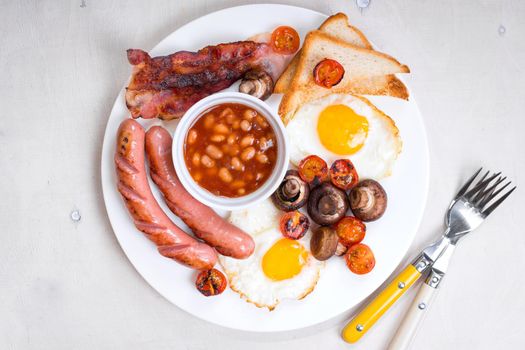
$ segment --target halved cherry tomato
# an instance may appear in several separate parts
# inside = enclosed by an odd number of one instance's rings
[[[349,248],[345,256],[345,260],[348,267],[353,273],[360,274],[365,274],[370,272],[374,268],[375,264],[375,258],[372,251],[367,245],[359,243],[360,244],[356,244]]]
[[[329,173],[328,169],[327,164],[323,159],[315,155],[311,155],[301,160],[298,166],[299,175],[303,181],[313,185],[317,185],[327,180]]]
[[[342,79],[344,75],[345,71],[342,65],[338,62],[334,60],[325,58],[316,65],[313,72],[314,78],[315,83],[323,87],[328,88],[338,84]]]
[[[330,175],[332,184],[344,190],[348,190],[357,184],[359,180],[357,172],[353,164],[350,160],[346,159],[340,159],[335,161],[331,166],[330,171]]]
[[[335,228],[336,232],[339,237],[339,241],[347,247],[350,247],[355,244],[360,243],[364,239],[366,231],[366,227],[364,223],[356,217],[350,216],[346,216],[336,223]]]
[[[293,211],[284,214],[281,218],[280,223],[280,230],[283,235],[287,238],[296,240],[302,238],[308,230],[310,224],[307,216],[303,214],[298,211]]]
[[[196,286],[199,291],[205,296],[212,296],[217,295],[222,293],[226,287],[227,283],[226,278],[222,272],[216,269],[212,268],[213,269],[203,271],[198,274],[196,281]]]
[[[300,44],[300,39],[298,34],[296,30],[291,27],[287,26],[281,26],[273,30],[270,43],[273,49],[277,52],[283,54],[292,54],[296,52],[299,48]]]

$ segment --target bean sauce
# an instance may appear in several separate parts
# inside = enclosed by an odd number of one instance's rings
[[[216,195],[233,198],[243,196],[255,191],[265,183],[274,169],[277,157],[277,145],[274,130],[263,115],[250,107],[236,103],[226,103],[212,107],[201,115],[187,133],[185,140],[184,151],[185,163],[193,179],[202,187]]]

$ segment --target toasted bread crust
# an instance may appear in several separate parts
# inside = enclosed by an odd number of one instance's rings
[[[340,12],[329,17],[320,25],[319,30],[323,32],[326,32],[329,26],[333,25],[340,21],[351,31],[359,37],[361,42],[359,46],[361,46],[365,48],[372,49],[372,46],[363,33],[358,29],[354,27],[349,24],[348,18],[345,14]],[[299,50],[294,57],[280,77],[277,82],[274,88],[274,93],[286,93],[296,72],[297,66],[302,50]]]
[[[309,52],[316,40],[324,41],[329,43],[335,45],[359,52],[376,56],[390,61],[394,63],[398,66],[399,70],[397,73],[410,73],[409,67],[401,63],[393,57],[385,53],[361,47],[351,44],[339,39],[324,33],[318,30],[314,30],[307,34],[302,50],[304,52]],[[304,54],[300,56],[298,64],[304,63],[306,55]],[[298,68],[304,68],[299,66]]]
[[[286,126],[293,117],[297,108],[299,108],[301,104],[336,93],[340,93],[356,95],[375,95],[390,96],[406,100],[409,98],[409,92],[405,85],[394,75],[388,75],[384,76],[379,76],[356,79],[352,81],[352,85],[348,85],[344,87],[339,87],[335,86],[330,89],[316,89],[315,92],[300,89],[289,92],[284,95],[279,106],[278,114],[280,115],[283,122]],[[298,107],[292,108],[295,104]]]
[[[303,104],[314,99],[334,93],[389,95],[402,98],[408,98],[408,92],[403,83],[396,78],[393,74],[398,72],[409,73],[409,68],[387,54],[349,44],[319,31],[312,31],[307,36],[303,45],[302,54],[298,59],[297,70],[292,80],[288,91],[283,97],[280,104],[278,112],[285,124],[290,120],[298,107]],[[390,66],[389,70],[391,74],[372,76],[349,75],[349,71],[347,69],[346,77],[337,85],[329,89],[318,86],[313,80],[313,75],[301,72],[312,71],[311,63],[309,64],[310,55],[314,55],[315,45],[323,40],[327,45],[331,45],[348,50],[348,52],[365,55],[384,62]]]
[[[362,45],[357,45],[369,49],[373,49],[371,44],[363,33],[357,28],[349,24],[348,17],[343,13],[339,12],[329,17],[323,22],[319,28],[320,31],[325,32],[324,28],[325,30],[329,26],[334,22],[339,21],[343,21],[349,29],[359,36],[362,42]]]

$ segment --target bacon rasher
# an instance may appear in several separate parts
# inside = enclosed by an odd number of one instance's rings
[[[195,103],[205,97],[228,87],[252,70],[262,70],[270,75],[276,81],[291,58],[291,55],[284,55],[274,52],[267,43],[268,35],[259,35],[252,41],[244,41],[208,46],[196,52],[180,51],[167,56],[150,57],[148,53],[138,49],[131,49],[127,51],[128,61],[134,66],[131,80],[126,90],[126,104],[133,118],[158,118],[167,120],[179,118]]]

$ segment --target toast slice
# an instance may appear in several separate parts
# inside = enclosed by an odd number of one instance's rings
[[[338,13],[331,16],[321,24],[319,30],[326,34],[330,35],[346,42],[357,46],[369,49],[373,49],[371,44],[360,30],[354,27],[349,24],[348,17],[343,13]]]
[[[295,74],[291,82],[288,92],[284,95],[279,108],[279,114],[285,123],[292,117],[298,107],[306,102],[322,97],[334,92],[357,94],[369,94],[378,92],[403,96],[406,92],[404,85],[394,77],[388,76],[397,73],[409,73],[409,68],[388,55],[380,52],[350,44],[317,30],[311,32],[306,36],[301,55],[299,57]],[[326,58],[334,59],[344,66],[345,72],[344,76],[340,83],[330,89],[325,88],[315,84],[312,73],[318,62]]]
[[[319,30],[338,39],[342,40],[350,44],[369,49],[373,48],[362,32],[356,28],[348,24],[348,17],[342,13],[338,13],[329,17],[323,22],[319,28]],[[275,93],[285,93],[287,92],[295,73],[301,52],[301,49],[289,64],[276,83],[274,90]]]

